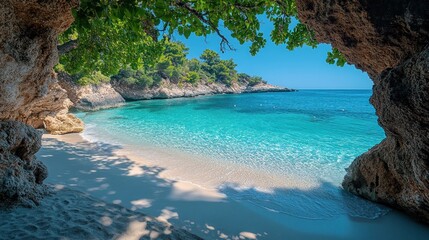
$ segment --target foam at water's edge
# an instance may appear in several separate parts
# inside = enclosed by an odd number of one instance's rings
[[[79,134],[85,140],[89,142],[95,143],[96,142],[100,142],[100,139],[96,137],[96,133],[95,135],[94,130],[96,128],[96,124],[85,123],[85,130]]]

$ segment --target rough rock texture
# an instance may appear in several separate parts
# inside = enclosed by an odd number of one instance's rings
[[[349,168],[343,184],[344,188],[358,195],[402,209],[429,223],[429,48],[395,68],[384,72],[375,81],[374,92],[383,94],[375,94],[371,99],[372,104],[376,107],[380,123],[386,131],[387,138],[382,142],[355,160]]]
[[[75,83],[75,82],[71,76],[65,73],[59,73],[58,76],[59,83],[63,89],[65,89],[67,93],[69,99],[73,102],[73,106],[77,109],[85,111],[95,111],[103,109],[118,107],[123,105],[125,101],[123,97],[117,92],[113,89],[110,83],[104,83],[97,85],[93,85],[81,86]]]
[[[67,97],[65,90],[60,87],[57,82],[51,82],[48,87],[48,92],[44,97],[36,98],[33,102],[29,104],[29,107],[25,113],[20,116],[19,120],[28,124],[35,128],[44,128],[44,119],[49,116],[54,117],[57,115],[63,115],[67,113],[69,108],[72,104],[70,100]]]
[[[72,114],[65,114],[63,115],[58,115],[54,117],[48,116],[44,119],[44,128],[49,131],[50,134],[59,135],[70,133],[78,133],[83,131],[84,129],[83,125],[82,120],[81,120]]]
[[[47,169],[44,164],[36,159],[35,154],[41,147],[41,133],[33,128],[20,122],[14,121],[0,121],[0,207],[6,207],[17,204],[28,207],[38,204],[41,198],[48,193],[46,186],[42,184],[43,180],[47,177]]]
[[[334,0],[297,0],[300,20],[310,26],[314,31],[318,40],[322,42],[330,43],[341,51],[346,57],[348,62],[369,73],[371,77],[376,78],[383,70],[397,65],[421,50],[428,42],[428,24],[429,10],[428,4],[418,0],[379,0],[375,1],[353,0],[348,1]]]
[[[57,45],[57,36],[69,27],[73,20],[71,8],[78,5],[78,0],[58,0],[52,1],[30,0],[2,0],[0,8],[0,120],[17,120],[25,122],[35,127],[41,127],[46,116],[55,117],[60,114],[65,119],[69,103],[63,91],[56,82],[56,75],[53,71],[54,65],[58,62]]]
[[[198,84],[197,86],[186,83],[181,86],[171,83],[167,80],[163,80],[160,87],[151,88],[147,88],[134,84],[127,84],[124,80],[113,78],[112,83],[113,88],[122,95],[125,99],[130,100],[161,99],[187,97],[193,97],[202,95],[219,94],[253,93],[258,92],[289,92],[293,90],[262,83],[252,86],[235,84],[231,86],[227,86],[224,84],[215,83],[209,84]]]
[[[386,139],[366,153],[357,158],[348,169],[342,186],[347,190],[371,200],[384,203],[404,211],[429,224],[429,47],[429,3],[416,0],[391,0],[373,1],[353,0],[349,1],[331,0],[298,0],[299,18],[313,29],[319,41],[330,43],[341,51],[350,63],[369,73],[374,82],[373,93],[371,100],[379,117],[379,123],[386,132]]]
[[[23,116],[20,120],[30,125],[35,128],[44,128],[48,132],[52,134],[56,134],[77,133],[83,131],[84,127],[84,123],[72,114],[68,113],[69,108],[74,104],[69,99],[66,91],[56,82],[54,82],[49,85],[49,90],[48,94],[40,98],[35,99],[35,101],[30,104],[31,108],[27,110],[27,115]]]

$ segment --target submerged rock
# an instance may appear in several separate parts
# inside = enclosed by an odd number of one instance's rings
[[[41,162],[36,159],[35,154],[41,147],[41,137],[42,133],[23,123],[15,121],[0,121],[0,207],[8,207],[14,205],[21,205],[27,207],[35,206],[48,192],[48,188],[42,183],[48,174],[46,166]]]
[[[65,73],[59,73],[58,76],[59,83],[62,88],[66,90],[68,97],[73,103],[73,107],[80,110],[87,111],[95,111],[103,109],[118,107],[123,105],[125,101],[123,97],[117,92],[113,89],[110,83],[102,83],[97,85],[93,85],[81,86],[75,83],[75,82],[71,76]]]
[[[319,41],[330,43],[341,51],[349,62],[369,73],[374,83],[371,101],[379,118],[379,123],[386,133],[386,139],[366,153],[357,158],[348,169],[342,186],[347,190],[370,200],[380,202],[405,211],[420,220],[429,223],[429,47],[429,4],[421,1],[398,0],[388,1],[361,1],[357,0],[343,1],[298,0],[299,18],[313,29]]]

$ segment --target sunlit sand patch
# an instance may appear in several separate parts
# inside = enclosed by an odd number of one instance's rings
[[[133,205],[133,208],[137,209],[144,208],[148,208],[152,206],[152,200],[148,199],[141,199],[132,201],[131,200],[131,204]]]
[[[92,192],[90,191],[95,191],[106,190],[110,185],[106,183],[99,186],[100,187],[95,187],[87,189],[87,191]]]
[[[106,226],[110,226],[113,222],[111,218],[107,216],[103,216],[100,220],[103,225]]]
[[[133,164],[128,168],[128,172],[127,176],[139,176],[144,174],[144,170],[143,169],[140,165],[134,164]]]
[[[215,230],[215,228],[214,227],[207,224],[205,224],[206,228],[209,230]]]
[[[54,187],[55,190],[58,191],[64,189],[65,186],[61,184],[56,184]]]
[[[168,220],[171,219],[178,219],[179,217],[178,213],[173,211],[172,210],[172,209],[165,208],[164,210],[163,208],[161,215],[156,218],[159,221],[168,223]]]
[[[222,193],[218,192],[218,190],[214,189],[207,189],[192,183],[180,181],[173,183],[173,189],[170,198],[177,200],[196,201],[205,201],[218,202],[226,199],[226,195]]]
[[[149,234],[150,232],[147,230],[146,229],[147,223],[145,222],[134,221],[129,224],[127,231],[118,237],[118,240],[137,240],[144,236]]]
[[[257,239],[257,235],[253,233],[249,232],[240,232],[240,239]]]

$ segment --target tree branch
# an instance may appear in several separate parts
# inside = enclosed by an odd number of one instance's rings
[[[216,32],[216,33],[221,39],[220,47],[222,52],[226,51],[225,50],[225,45],[231,50],[235,50],[230,44],[228,39],[224,36],[216,25],[209,20],[210,19],[205,18],[206,14],[199,12],[191,7],[188,3],[187,3],[180,0],[176,1],[176,6],[183,8],[196,17],[202,22],[207,25],[213,30]]]
[[[61,45],[58,45],[57,47],[59,54],[59,55],[63,55],[77,48],[78,46],[78,40],[71,40]]]

